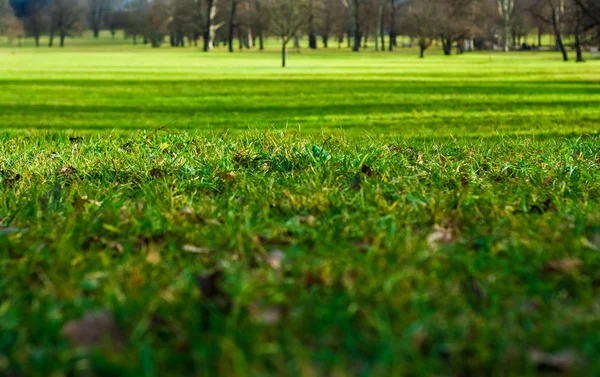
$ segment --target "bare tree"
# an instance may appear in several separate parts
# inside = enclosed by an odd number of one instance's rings
[[[54,0],[49,7],[49,24],[50,29],[49,36],[49,46],[52,47],[55,34],[58,31],[60,42],[60,47],[64,47],[66,37],[77,33],[83,31],[83,20],[85,13],[85,3],[81,0]]]
[[[282,67],[285,68],[287,64],[287,45],[299,32],[308,20],[309,14],[309,6],[306,0],[270,0],[268,10],[270,14],[270,29],[272,33],[281,39]]]
[[[567,51],[563,39],[564,21],[563,17],[565,12],[565,0],[539,0],[533,5],[532,10],[535,16],[540,20],[551,26],[555,36],[556,44],[557,49],[560,51],[565,62],[569,60]]]
[[[106,20],[110,11],[110,0],[88,0],[88,12],[87,17],[89,26],[92,30],[94,38],[98,38],[101,30],[105,25]]]
[[[227,37],[228,46],[229,52],[233,52],[233,44],[234,34],[236,26],[236,14],[239,3],[240,0],[230,0],[229,16],[227,23],[228,28],[227,31],[228,32]]]
[[[502,21],[502,31],[503,47],[505,52],[509,52],[509,44],[510,32],[512,25],[513,16],[514,8],[514,0],[497,0],[497,4],[498,8]]]
[[[11,6],[9,0],[0,0],[0,20],[2,20],[12,15],[14,15],[14,11]]]
[[[42,1],[31,1],[27,6],[27,15],[24,20],[24,24],[26,35],[34,38],[34,40],[36,47],[40,47],[40,38],[43,32],[47,29],[48,25],[48,21],[45,6]]]
[[[214,36],[217,29],[223,24],[215,24],[215,19],[217,12],[217,6],[218,0],[206,0],[206,5],[203,16],[204,17],[203,30],[203,51],[207,52],[212,49],[213,45]]]
[[[414,0],[403,5],[403,10],[402,15],[399,19],[401,28],[409,37],[417,39],[420,51],[420,57],[424,58],[426,49],[430,47],[432,40],[436,38],[439,33],[437,26],[437,20],[440,16],[439,4],[438,0]]]

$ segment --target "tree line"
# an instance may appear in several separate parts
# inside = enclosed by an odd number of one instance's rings
[[[142,43],[157,47],[167,43],[174,47],[182,47],[187,45],[202,46],[203,51],[209,51],[217,44],[225,44],[231,53],[238,49],[265,48],[265,38],[276,37],[281,41],[282,63],[285,67],[286,50],[291,42],[298,48],[302,38],[307,39],[309,48],[347,47],[355,51],[370,48],[380,51],[392,51],[399,46],[399,36],[404,36],[419,47],[421,58],[432,44],[439,43],[445,55],[478,49],[540,49],[543,35],[553,35],[555,43],[552,47],[561,53],[564,60],[569,60],[570,48],[576,50],[576,60],[583,61],[584,47],[596,44],[600,41],[600,0],[30,0],[21,14],[16,16],[8,0],[0,0],[0,32],[11,38],[31,37],[39,47],[41,35],[48,35],[48,46],[64,46],[67,37],[77,35],[89,28],[97,38],[102,30],[109,30],[114,37],[119,29],[135,43]],[[537,40],[529,41],[532,34],[537,34]]]

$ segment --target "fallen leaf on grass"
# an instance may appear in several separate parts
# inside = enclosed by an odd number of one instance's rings
[[[211,250],[207,248],[199,247],[189,244],[183,246],[183,251],[185,252],[197,254],[208,254],[212,251]]]
[[[103,312],[91,313],[86,314],[82,319],[67,322],[63,327],[61,332],[74,346],[89,347],[99,345],[106,341],[110,342],[113,346],[120,347],[124,343],[122,335],[111,313],[104,311]]]
[[[21,175],[10,170],[3,170],[1,166],[0,169],[0,177],[6,185],[6,186],[10,187],[14,185],[15,183],[21,179]]]
[[[57,175],[66,177],[67,176],[71,176],[77,174],[78,172],[76,168],[72,166],[68,165],[67,166],[63,166],[58,169],[57,171]]]
[[[371,177],[375,174],[374,173],[371,167],[363,164],[361,167],[361,172],[366,175],[366,176]]]
[[[285,314],[285,310],[282,306],[278,305],[274,305],[258,311],[255,315],[259,321],[263,324],[268,326],[272,326],[276,325],[281,322]]]
[[[86,204],[89,204],[93,206],[100,207],[101,207],[101,203],[97,201],[90,199],[86,196],[81,196],[83,197],[79,197],[75,198],[72,205],[76,210],[80,211],[84,209]]]
[[[228,172],[224,174],[223,175],[223,179],[227,181],[233,180],[237,178],[237,174],[235,172],[231,171],[232,172]]]
[[[572,273],[578,271],[583,264],[581,260],[577,258],[567,258],[548,262],[544,265],[543,271],[547,273]]]
[[[155,265],[161,262],[161,256],[158,247],[154,243],[150,243],[149,245],[148,243],[147,251],[146,262],[152,265]]]
[[[119,243],[115,241],[116,242],[110,242],[108,245],[109,248],[114,251],[120,253],[122,253],[124,250],[123,246]]]
[[[447,244],[452,242],[454,238],[453,231],[450,229],[437,225],[435,225],[434,230],[427,238],[427,242],[430,247],[437,247],[441,244]]]
[[[529,354],[532,364],[534,364],[537,369],[546,370],[551,370],[559,372],[565,372],[572,368],[581,361],[575,352],[571,350],[567,350],[555,353],[548,353],[533,349]]]
[[[285,255],[282,251],[278,250],[275,250],[270,253],[268,258],[267,261],[271,268],[277,270],[281,269],[283,260],[284,260],[285,256]]]
[[[154,168],[149,171],[150,176],[155,179],[163,178],[165,175],[165,173],[161,170],[157,168]]]
[[[315,224],[316,220],[316,218],[312,215],[305,215],[307,216],[302,216],[298,217],[298,222],[301,224],[305,224],[309,226],[313,226]]]

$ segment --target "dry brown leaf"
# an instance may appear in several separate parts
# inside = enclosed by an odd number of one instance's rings
[[[153,265],[159,264],[161,260],[161,256],[158,247],[155,243],[150,243],[149,245],[148,243],[147,251],[146,262]]]
[[[152,178],[156,179],[163,178],[165,175],[164,171],[161,171],[163,170],[156,168],[152,168],[149,173]]]
[[[122,253],[124,250],[123,246],[119,243],[115,241],[116,242],[110,242],[108,245],[110,249],[119,253]]]
[[[551,273],[571,273],[575,272],[579,270],[583,264],[581,260],[577,258],[566,258],[562,259],[548,262],[544,265],[544,272]]]
[[[77,174],[78,172],[76,168],[72,166],[61,166],[57,171],[58,175],[63,176],[69,176]]]
[[[300,224],[305,224],[309,226],[313,226],[315,224],[316,220],[316,218],[312,215],[307,215],[303,216],[299,216],[298,220]]]
[[[427,238],[427,242],[429,246],[433,248],[437,247],[441,244],[447,244],[453,242],[454,236],[452,230],[435,224],[434,230]]]
[[[101,207],[102,203],[91,199],[90,199],[86,196],[81,196],[83,197],[79,197],[75,198],[72,204],[73,206],[76,210],[80,211],[84,209],[86,204],[89,204],[93,206],[100,207]]]
[[[277,270],[281,269],[283,260],[284,260],[285,256],[285,255],[282,251],[278,250],[275,250],[270,253],[268,258],[267,261],[271,268]]]
[[[235,172],[231,171],[232,172],[228,172],[224,174],[223,175],[223,179],[226,180],[235,180],[233,179],[237,178],[237,174]]]
[[[284,309],[280,306],[271,306],[261,311],[259,318],[263,324],[271,326],[280,323],[284,316]]]
[[[207,248],[199,247],[189,244],[183,246],[183,251],[190,253],[199,254],[208,254],[212,251],[211,250]]]
[[[89,347],[100,345],[104,342],[110,342],[113,346],[120,347],[123,343],[123,337],[112,315],[109,312],[103,311],[95,313],[88,313],[81,319],[67,322],[63,327],[61,332],[74,346]]]
[[[366,175],[366,176],[371,177],[375,174],[374,173],[371,167],[363,164],[361,167],[361,172]]]

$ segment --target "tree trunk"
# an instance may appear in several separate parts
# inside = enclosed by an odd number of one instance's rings
[[[316,34],[313,33],[315,32],[311,32],[309,35],[309,48],[312,49],[317,49],[317,38]]]
[[[359,4],[358,0],[353,0],[353,13],[354,35],[354,42],[353,49],[354,53],[359,51],[361,46],[362,36],[360,28],[359,9]]]
[[[396,19],[395,5],[394,7],[395,2],[394,0],[390,0],[390,20],[389,41],[389,51],[392,52],[395,45],[396,33],[395,29],[396,27],[395,23],[396,23],[395,17]]]
[[[568,60],[568,54],[564,45],[560,28],[558,17],[557,9],[553,5],[552,10],[552,23],[555,34],[556,39],[556,43],[563,56],[563,61],[567,62]]]
[[[48,45],[49,47],[53,47],[54,35],[54,31],[52,28],[49,33],[49,41]]]
[[[326,49],[328,48],[328,42],[329,36],[327,35],[323,35],[322,38],[323,47]]]
[[[503,42],[504,46],[503,47],[504,52],[509,52],[509,43],[510,25],[507,23],[505,23],[503,30]]]
[[[575,41],[577,56],[577,62],[583,62],[585,61],[583,57],[582,47],[580,37],[580,33],[577,31],[575,34]]]
[[[538,28],[538,47],[541,48],[542,46],[542,29],[540,28]]]
[[[229,51],[231,54],[234,50],[233,46],[234,32],[235,27],[234,23],[237,5],[237,0],[232,0],[231,6],[231,10],[229,20],[228,29],[228,39]]]
[[[206,16],[203,31],[203,51],[207,53],[210,49],[211,39],[211,33],[212,21],[214,14],[214,0],[208,0],[207,5]]]
[[[66,34],[64,30],[61,30],[60,33],[60,46],[61,48],[64,47],[65,43],[64,45]]]
[[[287,49],[287,42],[283,42],[282,45],[282,68],[284,68],[286,67]]]
[[[99,37],[100,31],[98,26],[97,25],[93,27],[93,35],[95,39],[98,39]]]
[[[442,44],[444,55],[449,56],[452,54],[452,41],[450,38],[446,39],[443,35],[442,38]]]
[[[36,35],[34,36],[35,42],[36,47],[39,47],[40,45],[40,36],[38,35]]]
[[[263,51],[265,47],[264,40],[264,36],[262,30],[259,33],[259,47],[260,51]]]
[[[424,42],[420,42],[419,44],[420,48],[420,58],[422,59],[424,58],[424,54],[425,52],[426,46]]]

